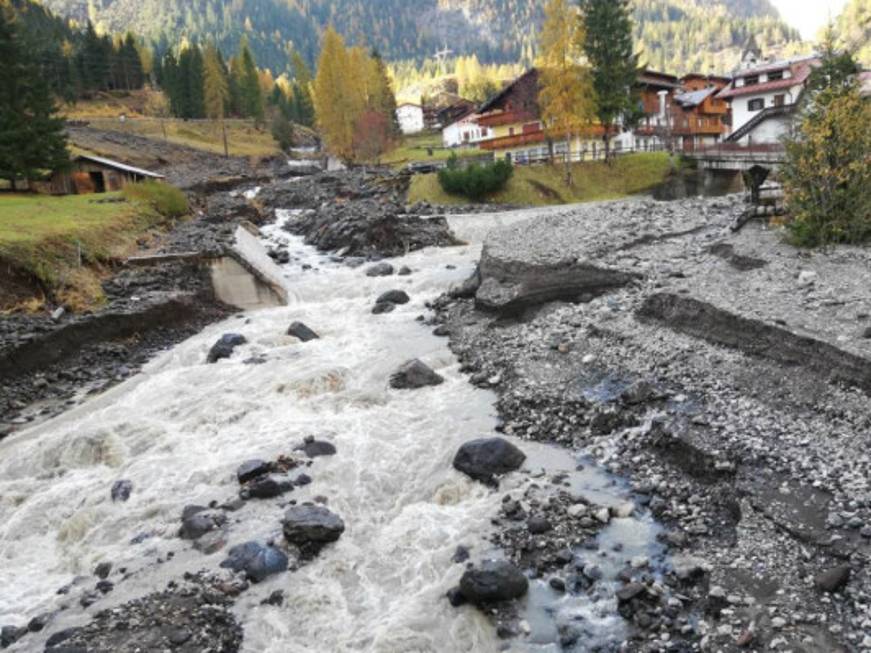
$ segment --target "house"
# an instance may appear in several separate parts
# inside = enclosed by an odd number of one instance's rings
[[[474,145],[489,137],[490,133],[489,128],[479,124],[479,116],[475,107],[471,106],[462,113],[453,115],[450,119],[446,118],[446,126],[442,129],[443,143],[445,148]]]
[[[424,119],[424,112],[423,107],[417,104],[409,103],[403,103],[398,106],[396,110],[397,119],[402,133],[407,135],[419,133],[423,131],[425,126]]]
[[[520,163],[544,160],[550,156],[550,146],[543,126],[538,98],[539,92],[539,69],[532,68],[519,77],[479,108],[477,123],[483,129],[487,128],[487,134],[478,144],[480,149],[491,152],[497,157]],[[552,138],[553,153],[558,157],[568,156],[574,160],[596,158],[603,149],[601,139],[604,132],[602,126],[592,125],[572,137]]]
[[[680,83],[677,77],[670,74],[644,69],[638,76],[635,89],[639,97],[640,106],[643,117],[634,129],[625,131],[614,139],[614,146],[617,151],[624,149],[643,151],[655,151],[665,149],[668,145],[668,135],[674,95],[680,91]]]
[[[730,113],[728,103],[717,96],[730,82],[729,78],[709,75],[691,74],[681,78],[681,91],[674,96],[671,120],[671,133],[675,141],[675,147],[684,151],[690,151],[714,145],[722,140],[729,132]]]
[[[163,180],[165,176],[106,158],[90,155],[79,155],[73,159],[72,164],[68,169],[55,171],[47,181],[33,182],[33,190],[42,193],[56,195],[102,193],[120,190],[127,184],[150,180]]]
[[[739,69],[735,71],[730,82],[714,97],[728,102],[731,110],[732,131],[726,140],[744,145],[770,145],[779,143],[781,138],[789,132],[806,83],[813,69],[821,63],[817,55],[812,55],[778,61],[764,61],[752,38],[745,49]]]

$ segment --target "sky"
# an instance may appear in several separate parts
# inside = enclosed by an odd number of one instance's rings
[[[845,5],[847,0],[771,0],[786,22],[800,30],[803,37],[808,40],[815,40],[819,30],[826,25],[830,17],[835,20]]]

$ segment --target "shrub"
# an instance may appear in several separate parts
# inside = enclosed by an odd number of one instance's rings
[[[291,122],[284,116],[278,113],[273,120],[271,130],[271,135],[278,144],[282,151],[286,151],[293,146],[294,131]]]
[[[491,194],[503,190],[513,173],[513,168],[510,162],[506,160],[502,160],[486,165],[472,164],[466,167],[461,167],[456,155],[452,155],[448,162],[447,167],[438,173],[439,182],[443,190],[450,194],[463,196],[474,201],[479,201]]]
[[[155,181],[145,181],[126,185],[123,190],[123,196],[128,201],[146,203],[162,216],[172,219],[187,215],[190,211],[188,201],[183,192],[171,185]]]

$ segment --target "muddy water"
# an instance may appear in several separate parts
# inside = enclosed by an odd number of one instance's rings
[[[487,621],[474,609],[453,610],[442,597],[464,570],[449,561],[459,543],[481,553],[501,496],[451,470],[451,458],[464,441],[494,432],[494,394],[470,386],[444,340],[435,337],[415,319],[426,312],[424,303],[469,276],[480,253],[479,239],[490,225],[467,218],[456,226],[470,246],[417,252],[393,263],[413,268],[411,277],[367,278],[362,270],[335,264],[273,226],[266,235],[289,246],[293,262],[284,268],[290,306],[245,313],[208,329],[156,359],[137,377],[62,417],[0,442],[0,624],[24,625],[34,615],[58,608],[57,589],[92,571],[97,562],[111,561],[132,575],[90,610],[94,612],[161,587],[187,570],[216,569],[224,554],[201,555],[176,537],[182,507],[226,500],[238,492],[234,469],[245,459],[278,457],[310,434],[335,443],[338,455],[317,461],[309,471],[315,482],[292,495],[302,501],[323,495],[348,526],[341,540],[300,570],[273,578],[244,594],[235,608],[245,630],[245,651],[375,651],[379,652],[496,651],[500,645]],[[532,639],[514,643],[516,650],[554,650],[549,626],[561,612],[587,610],[595,627],[613,632],[619,625],[605,603],[554,598],[537,582],[527,603]],[[625,489],[591,466],[577,473],[575,461],[555,451],[526,445],[529,471],[570,468],[579,492],[600,503],[623,500]],[[280,537],[281,508],[270,502],[250,502],[231,518],[229,544]],[[413,392],[390,390],[388,376],[409,358],[421,358],[447,379],[442,386]],[[210,366],[203,363],[212,343],[224,332],[242,333],[249,341],[231,359]],[[413,301],[388,315],[373,316],[370,309],[377,294],[392,288],[406,289]],[[304,344],[284,334],[290,322],[300,320],[318,332],[322,339]],[[108,494],[113,481],[130,479],[135,489],[128,503],[112,503]],[[73,601],[47,632],[88,619]],[[647,548],[653,536],[638,519],[625,526]],[[286,592],[283,608],[259,605],[276,588]],[[516,474],[505,482],[506,491],[531,481],[531,474]],[[37,636],[28,636],[14,650],[36,649]],[[92,576],[81,583],[92,588]]]

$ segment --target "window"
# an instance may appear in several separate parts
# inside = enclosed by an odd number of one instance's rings
[[[514,136],[515,131],[514,127],[509,127],[509,136]]]
[[[747,86],[755,85],[759,83],[759,76],[757,75],[755,76],[749,76],[745,78],[744,85]]]
[[[785,105],[785,95],[781,94],[774,96],[774,106],[779,107],[781,107]]]
[[[748,111],[754,112],[763,110],[765,106],[764,103],[764,99],[760,98],[749,100],[748,105]]]
[[[776,71],[768,74],[768,81],[778,81],[783,79],[783,71]]]

